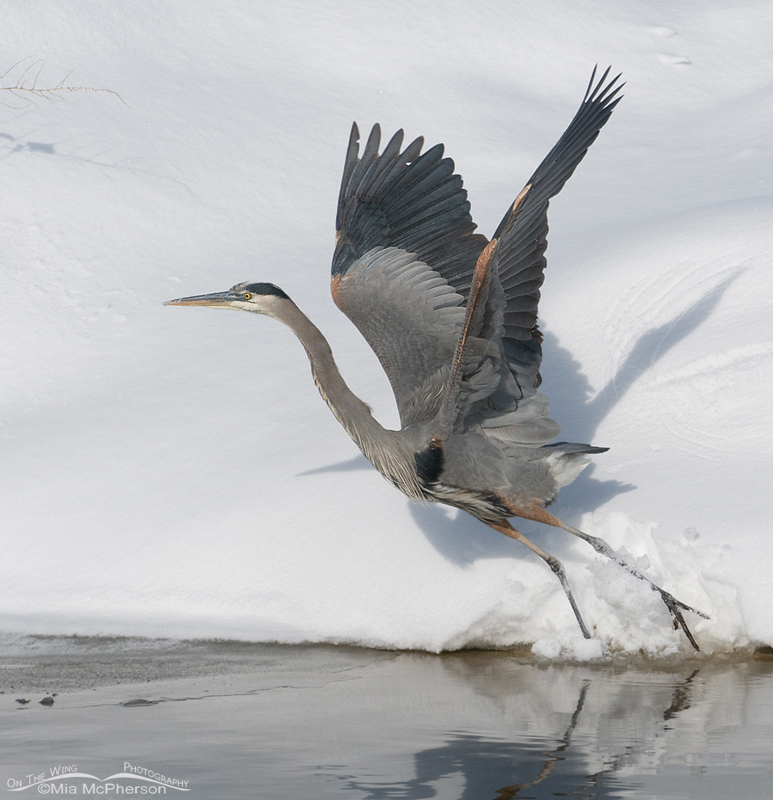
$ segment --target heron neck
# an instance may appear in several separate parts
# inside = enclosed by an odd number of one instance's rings
[[[322,397],[334,415],[364,455],[384,477],[409,496],[418,499],[424,498],[424,493],[419,484],[412,450],[398,432],[384,428],[372,415],[370,408],[351,391],[340,374],[329,344],[319,329],[290,300],[286,305],[280,320],[290,327],[306,350],[311,366],[314,380]]]

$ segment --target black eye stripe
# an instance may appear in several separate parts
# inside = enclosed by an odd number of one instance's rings
[[[289,299],[287,295],[283,290],[271,283],[255,283],[243,287],[243,292],[255,295],[271,295],[286,299]]]

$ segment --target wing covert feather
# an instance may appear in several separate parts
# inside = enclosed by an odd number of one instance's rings
[[[358,328],[376,354],[389,379],[394,392],[403,426],[432,419],[436,413],[464,318],[463,298],[451,287],[445,279],[412,254],[398,248],[374,248],[352,264],[344,276],[333,276],[332,292],[335,303]]]

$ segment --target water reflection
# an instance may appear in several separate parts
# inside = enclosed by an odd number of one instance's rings
[[[499,712],[493,716],[512,730],[510,736],[486,736],[468,731],[448,732],[439,745],[418,750],[413,756],[414,776],[400,782],[347,781],[346,788],[367,799],[452,797],[464,800],[523,798],[623,798],[652,784],[659,786],[657,797],[720,797],[734,783],[743,796],[763,796],[745,790],[770,779],[773,760],[773,664],[741,663],[666,670],[631,670],[602,667],[545,667],[513,662],[489,653],[444,657],[445,670],[494,703]],[[763,701],[751,714],[748,708],[750,690]],[[727,743],[748,738],[747,744],[728,753]],[[571,712],[566,701],[571,694],[575,699]],[[719,789],[722,777],[730,782]]]
[[[494,742],[478,736],[461,734],[442,747],[418,753],[416,757],[416,779],[404,783],[375,786],[351,782],[346,788],[364,791],[362,797],[377,800],[385,798],[431,798],[437,796],[436,788],[442,785],[443,779],[460,775],[463,779],[459,793],[454,795],[464,800],[478,800],[482,798],[520,798],[570,795],[574,797],[599,797],[598,776],[591,776],[577,784],[577,777],[572,775],[572,756],[558,756],[562,748],[558,747],[553,754],[510,743]],[[569,767],[565,771],[553,769],[558,765]],[[511,785],[501,786],[503,780],[514,781]]]
[[[762,659],[720,663],[700,660],[648,669],[646,665],[552,665],[504,652],[468,652],[438,656],[344,648],[193,643],[174,651],[110,653],[0,659],[0,703],[3,780],[44,772],[61,760],[98,776],[112,775],[124,760],[190,781],[192,799],[325,797],[490,800],[513,798],[713,798],[767,796],[773,768],[773,661]],[[58,692],[53,708],[14,703],[19,695],[35,700],[43,692]],[[100,685],[88,686],[90,673]]]
[[[503,798],[547,796],[599,797],[600,774],[588,776],[578,784],[576,754],[569,751],[573,732],[578,720],[590,682],[586,681],[582,688],[575,711],[565,732],[552,751],[543,750],[537,742],[520,744],[490,740],[478,735],[461,733],[455,734],[441,746],[418,752],[415,757],[416,778],[399,785],[369,786],[352,781],[347,788],[363,790],[365,798],[376,800],[387,798],[428,798],[437,796],[434,786],[445,778],[460,774],[465,780],[459,796],[463,800],[475,800],[479,798]],[[502,781],[510,781],[509,785],[502,786]]]

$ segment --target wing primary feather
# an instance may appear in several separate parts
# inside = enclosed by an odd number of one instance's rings
[[[377,123],[371,130],[365,148],[350,177],[349,189],[348,196],[356,196],[360,192],[364,182],[365,177],[374,160],[378,154],[378,149],[380,142],[380,127]]]
[[[604,84],[611,68],[607,68],[594,87],[596,68],[594,69],[586,95],[578,110],[567,129],[528,181],[535,186],[528,205],[547,201],[561,190],[613,111],[622,98],[616,96],[625,84],[616,85],[621,74]],[[505,227],[513,221],[509,213],[503,219],[494,234],[494,238],[501,238]]]
[[[418,191],[435,177],[440,177],[446,173],[450,175],[453,171],[453,162],[449,159],[442,159],[444,147],[440,143],[424,153],[412,164],[413,168],[410,172],[406,171],[395,180],[394,184],[389,186],[389,198],[383,205],[384,212],[388,212],[400,204],[408,194]]]
[[[415,254],[418,259],[437,268],[456,290],[466,295],[476,259],[488,240],[475,232],[475,225],[470,215],[466,192],[451,160],[443,158],[443,145],[437,145],[422,153],[423,138],[419,137],[410,142],[401,153],[402,131],[392,138],[379,156],[367,143],[361,159],[358,158],[358,132],[353,127],[339,199],[336,246],[332,267],[332,275],[345,275],[355,262],[374,247],[398,247]]]
[[[357,164],[358,160],[360,132],[355,121],[351,129],[340,190],[339,194],[336,225],[337,230],[343,230],[342,212],[344,207],[344,201],[353,171]]]
[[[366,181],[371,193],[376,194],[383,181],[388,178],[396,163],[400,157],[400,148],[405,134],[401,128],[392,137],[382,153],[372,167],[372,174],[368,175]]]

